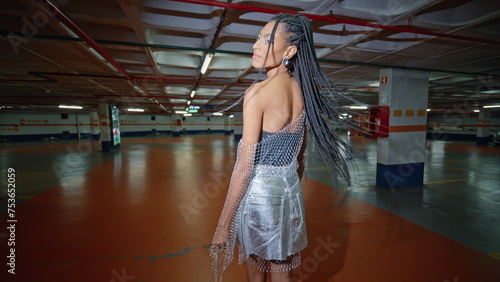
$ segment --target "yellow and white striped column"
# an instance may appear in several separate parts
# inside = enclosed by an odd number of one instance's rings
[[[379,106],[389,106],[390,111],[389,124],[389,136],[385,138],[378,138],[376,185],[385,188],[398,188],[419,185],[423,185],[425,153],[428,95],[428,80],[430,75],[426,72],[397,69],[382,69],[379,74],[380,78],[379,95]]]

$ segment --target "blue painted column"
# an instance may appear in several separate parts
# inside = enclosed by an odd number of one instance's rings
[[[100,132],[101,138],[101,146],[102,152],[108,152],[112,151],[113,148],[111,136],[111,129],[110,120],[109,105],[106,103],[99,103],[98,107],[99,123]]]
[[[481,109],[478,116],[478,124],[477,131],[476,144],[481,145],[488,145],[490,140],[489,134],[490,130],[491,118],[491,110],[489,109]]]
[[[242,138],[243,126],[243,113],[241,112],[237,112],[233,114],[234,116],[234,140],[238,141]]]
[[[403,187],[414,186],[423,184],[425,154],[425,150],[428,96],[428,84],[429,74],[425,72],[396,69],[382,69],[379,74],[380,78],[379,95],[379,106],[389,106],[389,129],[389,137],[377,139],[377,162],[376,185],[380,187],[393,189]]]

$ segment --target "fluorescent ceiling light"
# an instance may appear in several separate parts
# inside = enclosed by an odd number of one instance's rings
[[[215,116],[223,116],[223,113],[219,113],[217,112],[212,114]]]
[[[488,90],[484,91],[479,92],[482,94],[500,94],[500,90]]]
[[[70,109],[82,109],[82,106],[75,106],[63,105],[59,105],[59,108]]]
[[[196,91],[194,90],[192,90],[190,96],[191,98],[195,96],[194,95],[196,94]]]
[[[213,53],[207,53],[201,69],[201,74],[205,74],[208,68],[213,56]]]
[[[234,115],[229,115],[229,118],[234,118]]]
[[[380,83],[378,82],[373,83],[369,84],[369,86],[374,87],[379,87],[380,85]]]
[[[350,109],[367,109],[367,107],[365,106],[350,106]]]
[[[474,112],[480,112],[480,110],[474,110]]]
[[[500,106],[500,105],[491,105],[487,106],[483,106],[483,108],[499,108]]]
[[[187,114],[187,111],[175,111],[176,114]]]
[[[130,112],[144,112],[144,109],[136,108],[128,108],[127,110]]]
[[[187,105],[190,105],[191,104],[191,100],[188,100],[187,103]]]
[[[192,116],[192,114],[185,114],[182,116]]]
[[[432,111],[429,109],[427,109],[427,112]]]

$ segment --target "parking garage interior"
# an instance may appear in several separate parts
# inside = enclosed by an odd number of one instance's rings
[[[277,13],[301,13],[311,19],[317,58],[323,72],[352,103],[338,105],[365,130],[338,127],[341,137],[356,150],[351,156],[352,186],[338,188],[310,139],[303,187],[309,245],[302,253],[302,265],[291,273],[291,281],[500,281],[500,2],[481,0],[304,0],[213,1],[209,0],[5,0],[0,2],[0,154],[1,165],[0,208],[0,276],[2,281],[213,281],[209,249],[226,194],[243,125],[241,100],[247,88],[266,75],[251,66],[252,47],[261,28]],[[223,281],[246,281],[245,267],[232,262]]]

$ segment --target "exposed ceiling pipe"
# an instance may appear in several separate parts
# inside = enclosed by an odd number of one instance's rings
[[[127,95],[112,95],[96,94],[92,96],[65,96],[59,95],[55,96],[51,96],[43,95],[45,96],[22,95],[7,95],[1,96],[4,98],[36,98],[67,99],[85,99],[108,98],[124,98],[145,99],[149,98],[145,96]],[[154,97],[157,99],[188,99],[184,96],[174,95],[160,95]],[[229,98],[217,98],[202,96],[198,96],[194,99],[199,100],[226,100]],[[180,103],[183,104],[185,103]]]
[[[128,73],[119,63],[115,61],[113,57],[100,46],[88,35],[70,18],[68,16],[49,0],[37,0],[39,4],[43,7],[48,10],[49,13],[55,17],[81,38],[112,65],[129,80],[133,79]]]
[[[497,76],[500,76],[500,74],[472,72],[465,72],[448,70],[412,67],[365,62],[349,61],[333,59],[326,59],[322,58],[317,61],[322,62],[337,64],[356,65],[360,65],[372,67],[387,68],[409,69],[434,72],[449,73],[468,75]],[[189,47],[175,46],[158,44],[142,43],[117,41],[101,40],[94,40],[97,42],[103,44],[108,44],[124,46],[129,46],[146,47],[163,49],[176,50],[198,51],[207,52],[220,53],[251,56],[252,53],[247,52],[213,49]],[[33,38],[47,39],[50,40],[73,41],[80,41],[82,40],[71,37],[42,35],[33,35]],[[133,76],[133,80],[169,80],[169,78],[143,77],[137,77]],[[11,32],[0,30],[0,35],[23,36],[22,33],[16,32]]]
[[[99,78],[120,79],[125,79],[125,77],[123,76],[106,75],[94,74],[76,73],[72,73],[52,72],[44,72],[30,71],[29,74],[35,75],[35,76],[47,79],[53,80],[54,79],[47,77],[50,76],[56,76],[77,77],[86,77]]]
[[[132,81],[132,84],[139,88],[149,98],[154,98],[150,93],[139,84],[133,80],[132,76],[107,52],[93,39],[86,33],[70,18],[68,16],[49,0],[37,0],[40,5],[49,11],[49,13],[55,17],[73,32],[85,41],[91,47],[97,52],[114,67],[128,80]],[[166,110],[161,103],[156,102],[161,109]]]
[[[246,11],[273,14],[282,13],[301,14],[313,20],[333,23],[338,24],[346,24],[369,27],[402,32],[427,35],[439,37],[451,38],[461,40],[494,44],[500,44],[500,41],[464,36],[442,33],[421,30],[384,25],[373,23],[369,23],[350,20],[337,18],[330,15],[326,16],[303,13],[299,13],[294,11],[289,11],[277,9],[252,6],[248,5],[223,2],[207,0],[171,0],[173,1],[196,4],[220,7]]]
[[[102,78],[107,79],[126,79],[122,76],[104,75],[97,74],[79,73],[46,72],[29,71],[29,75],[30,74],[43,79],[0,79],[0,82],[58,82],[54,79],[47,76],[78,77]],[[134,81],[142,80],[149,81],[163,81],[180,82],[178,83],[187,82],[197,82],[226,84],[228,83],[251,84],[251,80],[245,81],[240,80],[216,79],[197,79],[193,78],[173,77],[158,77],[144,76],[146,77],[138,76],[131,76]]]

